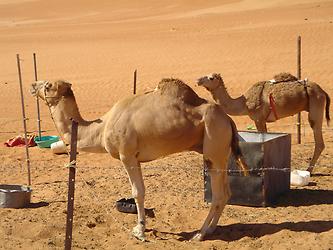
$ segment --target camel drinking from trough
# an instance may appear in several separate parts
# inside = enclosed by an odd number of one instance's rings
[[[155,90],[150,92],[117,102],[110,111],[100,118],[93,121],[85,121],[80,114],[70,83],[63,81],[50,82],[46,81],[38,81],[32,85],[32,94],[37,95],[48,105],[55,124],[65,142],[70,143],[71,131],[71,118],[79,123],[78,131],[77,148],[82,151],[108,153],[113,157],[119,159],[126,170],[130,181],[138,212],[138,221],[132,232],[137,239],[144,240],[145,224],[145,215],[144,204],[145,188],[140,166],[140,162],[147,162],[174,153],[184,151],[195,151],[203,154],[204,158],[208,163],[211,181],[212,201],[209,212],[200,230],[193,238],[197,240],[202,240],[206,234],[212,233],[215,229],[222,212],[230,195],[227,172],[227,162],[231,151],[246,174],[247,168],[243,161],[238,144],[237,130],[233,121],[223,110],[220,106],[200,98],[191,88],[181,81],[176,79],[163,79]]]
[[[308,119],[314,135],[315,145],[314,153],[307,170],[312,172],[315,165],[321,153],[325,147],[322,132],[322,126],[324,114],[324,109],[327,122],[329,126],[330,117],[329,113],[330,99],[329,95],[317,84],[306,80],[300,81],[294,76],[288,73],[281,73],[275,76],[273,80],[259,82],[255,84],[243,95],[237,98],[231,98],[227,91],[222,78],[219,74],[215,73],[198,79],[198,85],[205,87],[212,94],[213,98],[219,105],[223,106],[224,110],[230,115],[248,115],[254,121],[259,132],[267,132],[266,123],[275,121],[282,118],[294,115],[302,111],[308,111]]]

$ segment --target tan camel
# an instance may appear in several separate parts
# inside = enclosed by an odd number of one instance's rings
[[[246,165],[242,160],[238,142],[236,126],[230,117],[217,105],[200,98],[191,88],[178,79],[163,79],[155,90],[150,92],[120,101],[114,105],[112,109],[99,119],[92,121],[85,121],[80,114],[69,82],[61,81],[49,82],[44,80],[34,83],[31,92],[44,100],[49,107],[56,126],[66,142],[70,143],[71,131],[71,119],[76,120],[79,124],[77,145],[79,150],[94,152],[103,152],[108,153],[115,158],[120,159],[128,174],[132,190],[132,194],[135,199],[138,210],[138,224],[133,229],[133,235],[140,240],[144,240],[145,220],[144,199],[145,191],[140,163],[150,161],[174,153],[189,150],[195,151],[203,154],[210,167],[209,172],[211,178],[212,200],[211,208],[201,229],[193,238],[197,240],[202,240],[206,234],[212,233],[215,229],[222,212],[230,195],[227,173],[227,163],[231,150],[235,156],[244,172],[247,173]]]
[[[266,123],[275,121],[282,118],[294,115],[302,111],[307,111],[310,125],[313,130],[315,143],[315,148],[308,169],[311,173],[321,153],[325,147],[322,132],[322,125],[324,113],[324,109],[326,108],[325,114],[328,126],[330,119],[329,113],[330,97],[318,84],[306,80],[302,81],[298,81],[296,77],[288,73],[281,73],[275,76],[273,80],[259,82],[255,84],[243,95],[234,99],[228,94],[222,78],[219,74],[215,73],[198,79],[198,85],[203,86],[210,92],[217,103],[223,106],[224,110],[230,115],[248,115],[255,123],[258,131],[263,132],[267,132]]]

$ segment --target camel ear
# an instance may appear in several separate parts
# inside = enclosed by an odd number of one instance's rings
[[[58,84],[58,94],[61,96],[65,96],[65,97],[69,96],[73,96],[73,92],[71,88],[72,84],[68,82],[64,81],[59,81],[57,82]]]
[[[218,79],[223,83],[224,83],[223,78],[221,75],[222,74],[216,73],[216,78]]]

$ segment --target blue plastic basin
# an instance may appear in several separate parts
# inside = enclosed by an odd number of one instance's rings
[[[42,136],[40,137],[35,137],[34,140],[37,145],[39,146],[37,147],[44,148],[50,148],[50,145],[55,142],[59,141],[59,137],[57,136]]]

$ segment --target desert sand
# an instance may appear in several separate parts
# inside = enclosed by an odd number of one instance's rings
[[[297,75],[297,36],[302,36],[302,77],[318,82],[333,98],[333,0],[282,0],[260,1],[256,0],[162,1],[106,1],[75,0],[71,1],[0,0],[0,140],[4,142],[12,137],[23,133],[23,128],[16,59],[16,54],[20,54],[28,131],[37,133],[37,116],[35,100],[29,93],[29,88],[34,79],[32,54],[37,53],[38,78],[47,80],[64,79],[71,82],[82,116],[87,119],[95,119],[105,113],[119,100],[133,95],[133,71],[138,70],[137,94],[154,88],[163,77],[172,77],[181,79],[190,85],[200,96],[212,100],[208,92],[196,85],[196,79],[211,72],[221,73],[231,95],[237,97],[257,81],[271,79],[274,74],[285,71]],[[146,189],[146,206],[156,215],[147,219],[147,242],[139,242],[129,235],[136,222],[136,215],[119,213],[115,207],[115,200],[132,195],[126,174],[119,161],[106,154],[82,153],[78,154],[73,239],[73,249],[333,249],[333,129],[324,122],[323,130],[326,146],[312,175],[310,185],[303,187],[294,187],[269,207],[252,207],[228,205],[223,212],[217,231],[202,242],[188,241],[201,226],[209,207],[203,200],[202,156],[192,152],[176,154],[142,165]],[[70,161],[66,155],[54,155],[50,150],[33,147],[30,151],[32,178],[32,205],[27,209],[0,209],[0,249],[60,249],[64,248],[68,169],[63,166]],[[314,146],[312,132],[307,121],[307,113],[302,112],[302,145],[296,143],[296,117],[290,117],[268,125],[269,131],[292,133],[292,169],[306,169]],[[0,145],[0,184],[27,184],[27,173],[24,148],[9,148]],[[40,105],[43,135],[58,135],[46,105]],[[247,117],[233,117],[239,130],[243,130],[254,123]]]

